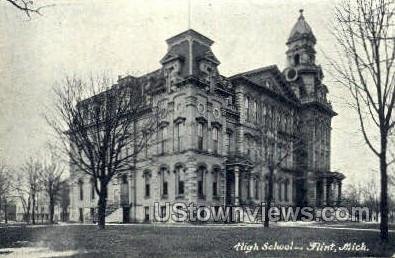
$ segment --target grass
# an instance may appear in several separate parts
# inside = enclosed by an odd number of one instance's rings
[[[331,256],[392,256],[395,252],[395,233],[391,233],[392,242],[386,245],[381,245],[378,238],[378,232],[304,228],[278,227],[267,228],[257,227],[210,227],[204,226],[184,227],[145,225],[108,225],[105,230],[99,230],[95,225],[70,225],[66,226],[20,227],[0,228],[0,248],[29,246],[48,247],[52,250],[60,251],[79,250],[81,257],[170,257],[217,257],[292,256],[316,257]],[[276,241],[280,243],[289,243],[293,240],[295,245],[307,247],[311,241],[317,242],[334,243],[339,247],[348,242],[357,243],[365,242],[370,250],[366,252],[351,251],[334,253],[330,252],[305,251],[258,251],[247,254],[237,251],[232,247],[239,242],[263,244],[266,242],[273,243]]]

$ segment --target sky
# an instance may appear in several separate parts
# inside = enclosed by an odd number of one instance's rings
[[[317,40],[317,63],[322,65],[325,74],[324,83],[329,87],[329,96],[335,111],[339,114],[332,121],[331,169],[340,171],[346,175],[346,184],[365,183],[377,177],[377,162],[363,141],[356,113],[346,104],[350,97],[348,91],[336,83],[328,72],[329,68],[327,57],[336,58],[336,43],[330,32],[333,21],[334,0],[279,0],[275,1],[251,0],[191,0],[189,5],[187,0],[147,0],[135,1],[119,0],[115,1],[105,0],[43,0],[38,3],[55,5],[41,10],[42,16],[34,16],[30,19],[3,0],[0,1],[0,158],[12,166],[19,167],[30,156],[41,153],[50,135],[50,131],[43,116],[44,110],[50,109],[53,97],[52,86],[69,75],[86,76],[105,73],[110,74],[114,80],[120,75],[132,74],[139,75],[160,68],[159,60],[165,55],[167,47],[165,40],[185,30],[190,27],[215,41],[212,50],[221,62],[219,70],[225,76],[273,64],[277,64],[281,70],[285,68],[286,40],[299,15],[299,9],[304,9],[305,18],[312,28]],[[190,20],[188,14],[190,5]]]

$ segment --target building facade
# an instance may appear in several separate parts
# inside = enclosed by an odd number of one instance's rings
[[[188,30],[166,40],[168,51],[160,61],[162,68],[137,78],[145,83],[144,89],[154,92],[154,102],[166,109],[166,115],[162,119],[160,129],[156,136],[139,156],[136,169],[113,179],[109,187],[107,221],[141,222],[154,220],[154,203],[158,202],[162,208],[167,203],[183,202],[194,203],[198,206],[257,205],[265,202],[268,192],[269,163],[274,165],[273,197],[275,205],[319,207],[325,205],[336,205],[340,202],[343,174],[330,171],[331,118],[336,115],[327,99],[328,89],[323,83],[323,70],[315,62],[315,36],[301,13],[286,43],[287,67],[282,71],[274,65],[226,77],[218,72],[220,62],[211,50],[212,40],[193,30]],[[86,222],[95,220],[97,201],[92,180],[80,174],[71,172],[71,220]],[[132,77],[128,76],[118,80],[118,84],[127,84]]]

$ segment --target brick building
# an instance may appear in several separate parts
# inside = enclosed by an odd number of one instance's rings
[[[315,36],[301,13],[288,38],[286,55],[288,64],[282,72],[274,65],[226,77],[221,75],[218,70],[220,62],[212,51],[212,40],[193,30],[189,30],[167,39],[168,50],[160,61],[161,68],[138,78],[144,81],[147,89],[155,91],[155,102],[168,111],[155,138],[140,156],[135,170],[114,179],[109,188],[107,221],[153,221],[153,203],[195,202],[197,206],[250,205],[264,203],[268,185],[267,159],[282,160],[276,168],[274,175],[274,204],[287,206],[306,205],[312,206],[335,205],[340,201],[343,176],[340,172],[331,172],[330,164],[331,118],[336,115],[327,99],[328,89],[322,82],[323,74],[321,67],[315,63]],[[71,204],[71,219],[77,221],[91,221],[94,217],[97,200],[91,180],[72,171]],[[117,84],[126,84],[135,77],[128,76],[119,79]]]

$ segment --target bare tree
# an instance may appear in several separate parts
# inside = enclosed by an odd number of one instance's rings
[[[5,223],[8,223],[8,210],[7,212],[9,198],[12,192],[12,190],[13,178],[8,167],[2,162],[0,162],[0,211],[3,210]]]
[[[21,183],[20,188],[21,193],[26,192],[28,193],[27,208],[30,211],[31,209],[31,218],[32,224],[36,224],[35,218],[35,214],[37,203],[37,193],[41,191],[42,187],[40,179],[40,175],[42,172],[42,164],[33,158],[29,158],[25,163],[22,168],[23,176],[22,174],[23,180]]]
[[[345,0],[336,7],[334,35],[340,48],[339,60],[331,61],[337,81],[348,88],[353,99],[354,106],[358,115],[363,138],[370,149],[379,160],[380,166],[380,183],[381,187],[380,200],[381,221],[380,226],[380,236],[383,241],[389,241],[388,231],[388,139],[389,133],[395,124],[393,112],[395,100],[395,80],[394,65],[395,55],[394,44],[395,40],[394,29],[394,0]]]
[[[9,3],[18,10],[22,11],[23,12],[30,18],[32,14],[42,15],[40,11],[42,9],[53,5],[44,5],[38,6],[36,3],[39,1],[27,0],[4,0]]]
[[[43,190],[46,192],[48,198],[49,218],[51,224],[55,223],[54,222],[54,210],[56,202],[59,201],[60,196],[62,188],[64,181],[63,177],[64,173],[64,168],[60,165],[54,159],[54,155],[52,154],[50,159],[47,163],[43,165],[40,176],[40,182],[41,180]]]
[[[95,189],[98,195],[98,224],[100,228],[105,228],[105,216],[107,201],[107,188],[112,179],[118,175],[132,172],[135,168],[137,156],[141,152],[157,129],[162,110],[154,106],[152,99],[140,79],[130,76],[120,80],[110,88],[111,84],[109,79],[104,76],[95,79],[91,78],[88,83],[76,78],[66,78],[65,82],[54,88],[56,99],[54,115],[47,116],[47,120],[54,130],[61,144],[63,152],[70,160],[72,173],[79,173],[88,176],[93,179]]]

